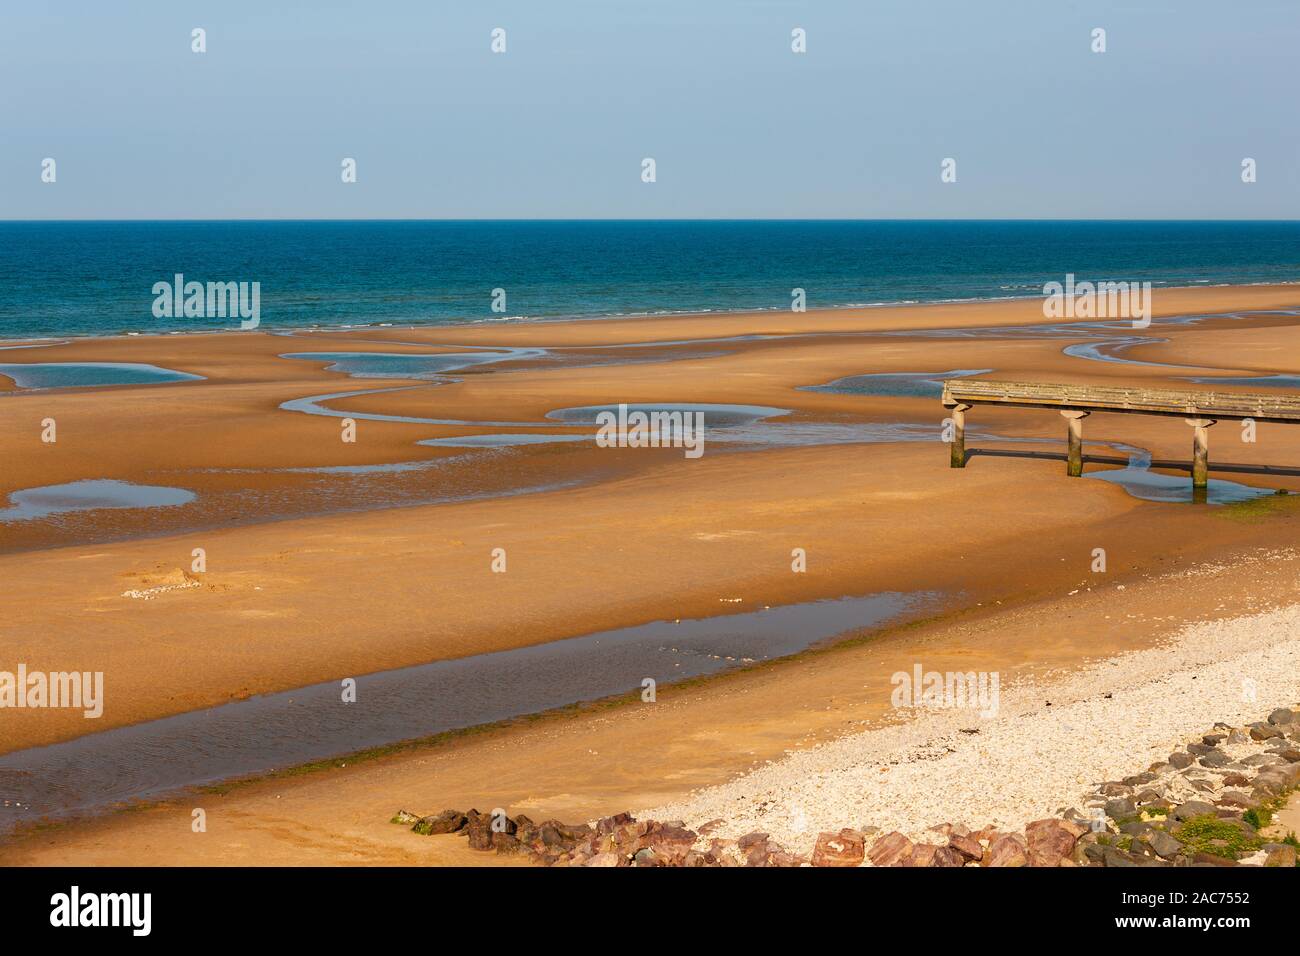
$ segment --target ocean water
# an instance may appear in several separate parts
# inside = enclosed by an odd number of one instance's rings
[[[1039,295],[1044,284],[1072,272],[1081,279],[1150,281],[1156,286],[1300,281],[1300,222],[908,221],[171,221],[167,222],[0,222],[0,339],[238,328],[233,318],[155,318],[153,285],[183,273],[187,281],[259,282],[262,328],[425,323],[750,309],[789,309],[792,289],[803,288],[810,308],[881,303]],[[493,289],[505,290],[504,312],[493,311]]]

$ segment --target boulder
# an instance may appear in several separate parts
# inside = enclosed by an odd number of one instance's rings
[[[1282,731],[1275,726],[1267,723],[1258,722],[1250,725],[1249,731],[1251,738],[1257,741],[1262,741],[1283,736]]]
[[[465,828],[468,822],[467,814],[454,810],[446,810],[439,814],[425,817],[418,820],[412,828],[414,832],[424,835],[431,835],[455,833]]]
[[[1273,867],[1294,868],[1297,864],[1297,853],[1295,848],[1289,845],[1283,845],[1269,851],[1264,863],[1264,867]]]
[[[1267,723],[1274,726],[1290,724],[1296,720],[1296,714],[1289,708],[1278,708],[1271,712],[1268,716]]]
[[[978,862],[982,858],[984,849],[976,839],[969,835],[952,834],[949,839],[949,848],[959,855],[965,860]]]
[[[1078,817],[1070,817],[1057,820],[1057,825],[1072,835],[1077,839],[1081,837],[1086,833],[1091,832],[1091,821]]]
[[[1210,866],[1230,867],[1238,865],[1235,860],[1230,859],[1205,852],[1197,852],[1191,857],[1193,865]]]
[[[468,839],[468,844],[471,849],[485,851],[492,849],[494,832],[491,827],[489,817],[483,817],[470,823],[466,828]]]
[[[1199,816],[1216,814],[1216,808],[1212,805],[1203,801],[1191,800],[1183,803],[1174,808],[1171,814],[1176,821],[1183,821]]]
[[[491,839],[493,848],[500,854],[510,854],[519,852],[524,847],[515,835],[503,832],[494,832]]]
[[[836,833],[823,832],[819,834],[812,858],[813,865],[824,867],[859,867],[865,859],[865,848],[863,835],[851,829],[844,829]]]
[[[911,855],[913,848],[912,842],[902,834],[895,831],[881,837],[875,842],[867,855],[874,866],[881,867],[902,866]]]
[[[629,814],[625,812],[600,819],[596,825],[596,831],[601,834],[610,833],[629,823],[635,822],[633,817]]]
[[[1107,816],[1113,819],[1119,819],[1134,816],[1137,811],[1134,801],[1128,797],[1118,797],[1106,801],[1104,809]]]
[[[1029,861],[1029,856],[1026,850],[1012,834],[1001,837],[989,847],[988,862],[988,867],[1021,867],[1027,865]]]
[[[1028,824],[1025,831],[1028,847],[1028,865],[1035,867],[1056,867],[1073,852],[1078,835],[1065,829],[1057,819],[1043,819]]]
[[[1157,855],[1165,859],[1172,859],[1182,850],[1182,844],[1171,835],[1162,830],[1154,829],[1144,837],[1147,843]]]
[[[931,865],[935,867],[952,868],[957,868],[965,866],[967,862],[966,858],[955,850],[950,847],[945,846],[938,849],[935,854]]]
[[[1224,807],[1244,811],[1258,806],[1259,802],[1248,795],[1238,791],[1224,791],[1215,802],[1218,807]]]
[[[640,841],[643,847],[654,851],[656,859],[667,865],[677,866],[681,864],[696,842],[697,834],[693,831],[686,829],[676,822],[665,824],[651,823],[641,836]]]

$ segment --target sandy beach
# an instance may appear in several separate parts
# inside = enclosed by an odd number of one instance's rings
[[[105,708],[95,721],[69,709],[5,710],[0,756],[272,694],[402,668],[538,647],[599,632],[881,594],[912,596],[898,614],[809,639],[810,651],[661,685],[652,705],[629,683],[621,699],[388,751],[385,747],[430,733],[411,725],[367,757],[179,795],[148,794],[143,808],[68,821],[30,807],[0,845],[2,863],[512,863],[474,853],[449,837],[418,839],[386,822],[400,806],[426,813],[466,805],[585,820],[632,808],[695,824],[723,816],[731,832],[755,828],[761,799],[811,804],[817,773],[877,760],[885,741],[903,750],[943,736],[937,728],[888,706],[890,675],[913,666],[998,672],[1023,695],[1054,686],[1054,704],[1095,698],[1105,661],[1120,661],[1135,735],[1091,764],[1081,752],[1004,804],[1054,803],[1137,764],[1227,706],[1234,663],[1249,648],[1278,655],[1257,703],[1293,706],[1299,697],[1287,641],[1296,592],[1294,499],[1289,495],[1207,506],[1145,500],[1116,482],[1065,477],[1063,420],[1053,411],[977,408],[968,420],[969,465],[949,470],[937,396],[814,390],[850,376],[975,370],[994,379],[1178,386],[1188,378],[1300,374],[1295,286],[1159,290],[1150,329],[1048,325],[1039,299],[921,306],[517,324],[75,339],[5,352],[8,363],[143,363],[203,377],[169,384],[26,390],[9,383],[0,401],[3,494],[95,479],[189,491],[194,499],[171,507],[74,509],[41,518],[0,522],[0,667],[105,672]],[[673,448],[604,448],[550,412],[623,403],[717,405],[763,406],[783,413],[712,431],[698,461]],[[1153,472],[1186,478],[1192,431],[1179,420],[1101,413],[1087,421],[1087,474],[1125,467],[1132,448],[1150,452]],[[1211,476],[1266,491],[1300,491],[1300,432],[1262,424],[1253,443],[1227,421],[1212,432]],[[923,828],[938,806],[902,801],[907,788],[969,775],[960,754],[891,791],[854,787],[808,811],[810,829],[858,823]],[[290,353],[475,356],[477,363],[426,377],[360,378]],[[1191,673],[1220,674],[1220,695],[1177,715],[1148,707],[1141,675]],[[988,727],[1006,774],[1033,755],[1016,747],[1037,717]],[[523,434],[582,439],[479,447],[421,442]],[[208,833],[190,834],[190,811],[207,809]],[[1201,655],[1177,671],[1178,654],[1195,643]],[[42,442],[42,421],[53,418],[58,441]]]

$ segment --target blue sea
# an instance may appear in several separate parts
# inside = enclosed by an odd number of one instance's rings
[[[136,221],[130,222],[0,222],[0,339],[235,329],[238,320],[154,317],[154,285],[182,273],[188,282],[260,282],[262,328],[395,324],[454,324],[482,321],[790,308],[792,288],[805,289],[809,308],[1041,295],[1043,284],[1073,273],[1080,279],[1150,281],[1156,286],[1300,281],[1300,222],[902,221]]]

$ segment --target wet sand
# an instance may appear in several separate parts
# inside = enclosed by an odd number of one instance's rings
[[[1088,661],[1159,644],[1186,622],[1215,620],[1274,607],[1300,571],[1294,555],[1254,550],[1233,554],[1226,564],[1197,565],[1175,557],[1120,587],[1115,583],[1053,594],[1024,604],[978,608],[925,626],[903,628],[862,644],[838,647],[692,685],[662,688],[654,705],[637,701],[527,721],[369,759],[329,761],[311,771],[210,789],[96,819],[41,828],[0,844],[0,865],[321,865],[520,865],[514,858],[470,851],[461,837],[420,837],[387,821],[399,808],[423,813],[470,806],[572,821],[684,799],[698,789],[723,783],[789,752],[881,724],[890,706],[890,675],[920,659],[930,669],[1001,670],[1005,680],[1058,676]],[[207,812],[208,832],[191,833],[191,813],[197,807]]]
[[[989,367],[993,378],[1180,384],[1188,370],[1073,358],[1061,349],[1099,334],[947,336],[916,333],[1043,324],[1038,300],[903,308],[271,335],[254,333],[91,339],[5,353],[7,362],[135,362],[204,376],[200,382],[0,394],[0,442],[14,451],[0,480],[4,493],[97,478],[187,489],[196,501],[170,508],[105,510],[0,525],[0,640],[8,661],[39,669],[106,671],[106,713],[95,722],[66,711],[3,711],[2,753],[265,693],[653,622],[889,591],[938,593],[944,611],[1001,601],[1022,606],[1089,584],[1093,548],[1105,547],[1112,581],[1136,579],[1165,563],[1293,541],[1293,511],[1283,507],[1233,513],[1141,501],[1105,482],[1066,480],[1060,456],[1064,427],[1055,413],[980,409],[970,416],[972,462],[953,472],[939,443],[819,444],[799,427],[911,423],[937,429],[944,414],[936,398],[855,396],[803,390],[847,375]],[[761,677],[744,673],[710,684],[708,694],[668,693],[677,735],[697,742],[654,771],[630,766],[602,790],[572,756],[555,756],[547,807],[569,816],[667,800],[651,780],[714,782],[742,768],[737,756],[798,743],[781,724],[825,694],[796,697],[774,683],[760,702],[742,689]],[[755,427],[787,429],[773,445],[710,443],[702,460],[685,460],[680,449],[600,449],[588,441],[469,451],[416,444],[428,439],[518,428],[371,420],[365,414],[555,427],[547,412],[580,405],[668,401],[741,403],[789,409],[792,414]],[[1295,316],[1261,315],[1117,332],[1152,339],[1117,354],[1150,362],[1210,365],[1201,372],[1296,371]],[[547,354],[454,371],[451,382],[349,378],[317,362],[279,358],[287,352],[447,352],[446,345],[553,349]],[[1300,433],[1262,425],[1256,444],[1241,442],[1226,422],[1212,433],[1211,474],[1269,488],[1300,490]],[[1186,469],[1191,431],[1176,420],[1094,414],[1084,437],[1145,447],[1163,464]],[[1295,308],[1300,288],[1157,290],[1158,315]],[[489,770],[496,737],[450,745],[466,762],[464,791],[446,790],[446,805],[484,803],[467,782],[504,779]],[[311,800],[377,804],[387,775],[424,754],[348,773],[349,797],[316,791]],[[405,385],[412,388],[329,400],[329,409],[358,416],[358,442],[340,442],[340,419],[281,409],[296,398]],[[1041,660],[1047,619],[1018,640],[1011,622],[990,627],[1007,668]],[[1072,637],[1060,660],[1150,639],[1122,629],[1100,641]],[[183,578],[196,546],[208,556],[199,586],[127,597]],[[811,728],[840,727],[848,717],[832,702]],[[295,470],[400,464],[418,467],[362,473]],[[58,443],[40,442],[42,418],[57,418]],[[349,859],[331,837],[315,861]],[[807,549],[808,572],[791,573],[791,550]],[[491,550],[506,548],[508,572],[492,573]],[[628,739],[610,748],[633,747],[636,721],[619,717]],[[378,855],[411,852],[397,836]],[[1118,467],[1125,456],[1091,445],[1101,455]],[[830,667],[807,659],[776,668]],[[737,707],[721,724],[711,707]],[[527,790],[528,769],[510,775]],[[282,846],[266,862],[291,860]]]

